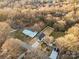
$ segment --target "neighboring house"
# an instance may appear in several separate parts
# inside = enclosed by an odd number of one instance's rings
[[[58,55],[58,52],[54,49],[49,57],[51,59],[57,59]]]

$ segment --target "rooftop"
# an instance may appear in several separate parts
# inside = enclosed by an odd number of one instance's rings
[[[43,40],[41,39],[44,38],[45,34],[41,32],[41,33],[38,34],[37,37],[39,40]]]
[[[33,38],[38,32],[27,29],[23,30],[23,32],[24,34]]]
[[[57,59],[58,53],[58,51],[57,53],[54,49],[49,57],[51,59]]]

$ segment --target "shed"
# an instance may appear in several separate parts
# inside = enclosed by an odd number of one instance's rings
[[[44,38],[45,34],[42,32],[38,34],[37,37],[40,41]]]

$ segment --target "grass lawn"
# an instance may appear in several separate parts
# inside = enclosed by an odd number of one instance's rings
[[[56,39],[57,38],[65,35],[65,32],[59,32],[53,31],[51,35]]]
[[[12,33],[12,35],[13,37],[21,40],[23,41],[29,36],[24,35],[22,32],[22,30],[18,30]]]

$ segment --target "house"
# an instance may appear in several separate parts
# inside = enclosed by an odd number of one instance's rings
[[[52,28],[48,26],[40,32],[38,33],[37,31],[33,31],[28,29],[23,30],[23,34],[24,34],[32,38],[32,40],[30,40],[29,44],[30,44],[32,48],[36,48],[43,42],[50,46],[51,46],[52,40],[53,42],[53,37],[49,35],[53,32],[53,28]]]
[[[23,35],[24,34],[32,38],[38,33],[38,32],[27,29],[24,29],[23,31]]]
[[[38,41],[42,41],[48,45],[52,45],[51,44],[53,40],[53,37],[49,35],[53,32],[54,29],[48,26],[44,29],[39,33],[38,33],[36,37]]]

